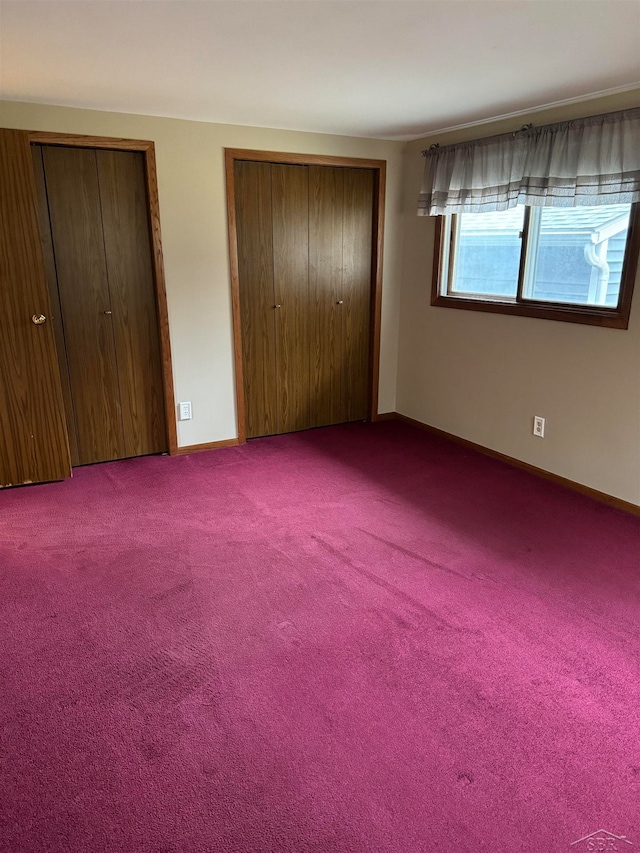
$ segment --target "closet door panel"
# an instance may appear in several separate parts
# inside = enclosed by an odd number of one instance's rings
[[[119,458],[125,455],[123,428],[118,383],[112,317],[105,259],[95,151],[77,148],[60,148],[44,146],[43,154],[56,266],[77,432],[80,464]]]
[[[40,242],[32,161],[26,132],[1,129],[0,134],[0,303],[0,487],[62,479],[71,475],[70,461],[53,327],[48,321],[50,307]],[[31,317],[42,314],[48,319],[42,324],[34,324]]]
[[[344,176],[343,168],[309,167],[309,316],[310,372],[310,427],[316,427],[346,421],[346,406],[342,394],[341,380],[343,369],[343,309],[344,305],[342,282],[343,260]]]
[[[44,173],[42,147],[34,144],[31,148],[36,186],[38,217],[42,249],[50,301],[50,320],[54,332],[65,414],[72,467],[79,465],[79,456],[69,374],[67,361],[61,308],[57,280]]]
[[[273,260],[274,270],[274,290],[276,309],[276,355],[278,432],[287,432],[309,428],[309,288],[308,277],[309,235],[308,166],[272,165]]]
[[[241,283],[240,295],[243,368],[247,437],[254,437],[276,433],[278,429],[275,353],[275,330],[276,316],[273,274],[273,255],[271,173],[271,164],[236,161],[234,171],[239,279]]]
[[[98,150],[96,155],[106,263],[111,308],[124,436],[124,456],[136,456],[160,452],[167,449],[160,349],[149,231],[143,155],[139,153]]]
[[[371,282],[373,207],[373,171],[362,169],[345,169],[344,204],[345,209],[343,249],[344,257],[343,280],[344,306],[344,349],[343,396],[347,407],[346,420],[353,421],[367,418],[369,413],[370,342],[371,332]]]

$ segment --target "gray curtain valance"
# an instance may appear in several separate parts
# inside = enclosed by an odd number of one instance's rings
[[[423,183],[418,202],[418,215],[442,215],[465,212],[475,213],[506,210],[519,204],[562,207],[640,202],[640,108],[629,110],[551,125],[444,147],[435,147],[425,152],[426,159]]]

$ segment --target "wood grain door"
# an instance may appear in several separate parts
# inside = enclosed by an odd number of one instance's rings
[[[344,420],[351,421],[365,419],[368,415],[370,391],[370,366],[373,216],[373,198],[374,174],[371,169],[344,169],[344,208],[342,297],[343,303],[343,355],[342,393],[346,408]]]
[[[50,319],[54,332],[58,364],[60,375],[72,467],[80,464],[75,421],[71,391],[71,387],[62,319],[62,312],[58,288],[44,172],[42,146],[32,145],[31,149],[35,178],[39,228],[50,302]]]
[[[33,146],[33,160],[38,192],[41,235],[54,318],[54,324],[73,464],[77,465],[160,452],[167,449],[160,347],[152,265],[143,155],[139,153],[49,146]]]
[[[272,205],[271,190],[271,166],[267,163],[236,161],[234,169],[238,260],[242,330],[242,348],[247,437],[254,437],[272,434],[278,432],[275,346],[275,332],[276,314],[274,289]]]
[[[277,431],[281,433],[307,429],[310,425],[309,386],[309,318],[309,181],[308,168],[304,166],[280,165],[271,164],[272,184],[273,251],[276,339]]]
[[[106,266],[109,291],[124,441],[124,455],[129,457],[156,453],[167,450],[162,373],[157,311],[152,266],[143,154],[136,152],[97,150],[96,155]]]
[[[125,446],[122,411],[119,388],[111,297],[108,282],[96,157],[96,151],[89,149],[43,146],[43,158],[52,235],[77,438],[79,463],[84,464],[125,457]]]
[[[239,161],[234,163],[234,183],[245,401],[248,438],[367,418],[370,399],[370,360],[373,235],[374,170],[368,169]]]
[[[310,426],[315,427],[347,421],[347,407],[342,387],[345,355],[343,343],[344,326],[343,271],[344,195],[344,168],[309,167],[309,313],[310,375]]]
[[[27,133],[0,129],[0,486],[6,486],[62,479],[71,475],[71,468],[53,326],[48,320],[51,314],[38,228],[35,185]],[[36,325],[31,319],[42,315],[46,320]]]

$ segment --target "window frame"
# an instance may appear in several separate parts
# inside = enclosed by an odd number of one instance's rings
[[[453,215],[451,227],[446,227],[445,216],[436,216],[432,276],[431,305],[435,306],[500,314],[507,314],[621,329],[628,329],[631,305],[635,281],[638,271],[638,260],[640,252],[640,202],[631,205],[629,228],[622,268],[618,306],[614,308],[599,306],[581,306],[574,304],[527,299],[523,300],[522,293],[524,282],[525,262],[529,236],[530,205],[526,207],[523,227],[517,293],[514,298],[463,296],[455,296],[441,292],[440,275],[444,259],[448,260],[447,275],[452,273],[451,253],[457,216]],[[450,241],[444,240],[449,231]]]

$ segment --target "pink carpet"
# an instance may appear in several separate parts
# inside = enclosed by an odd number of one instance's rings
[[[398,423],[331,428],[255,441],[246,446],[176,458],[147,458],[78,469],[72,481],[0,492],[0,851],[14,853],[411,853],[419,851],[525,853],[587,850],[570,844],[601,828],[634,843],[610,849],[640,850],[640,520]]]

